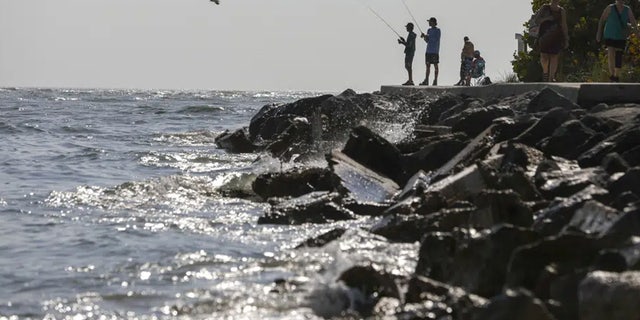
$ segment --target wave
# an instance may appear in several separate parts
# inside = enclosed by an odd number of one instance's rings
[[[189,106],[185,107],[177,112],[182,114],[185,113],[215,113],[226,110],[224,108],[220,106],[206,105],[201,105],[199,106]]]
[[[11,124],[4,122],[0,121],[0,133],[12,134],[21,132],[17,127]]]

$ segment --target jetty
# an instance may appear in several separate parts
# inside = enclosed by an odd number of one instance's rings
[[[417,86],[383,85],[380,91],[383,94],[408,95],[419,93],[436,96],[440,96],[447,93],[455,95],[460,95],[484,99],[490,99],[501,98],[523,94],[532,91],[540,91],[545,88],[549,88],[559,93],[573,102],[583,106],[592,106],[601,103],[638,103],[640,100],[640,83],[497,83],[485,86]]]

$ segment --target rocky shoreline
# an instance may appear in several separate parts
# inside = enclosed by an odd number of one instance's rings
[[[324,156],[326,167],[291,170],[260,175],[252,184],[254,196],[271,204],[271,211],[259,219],[260,224],[303,224],[347,220],[364,215],[382,219],[368,231],[384,237],[391,242],[420,242],[419,262],[413,275],[405,278],[362,264],[346,271],[337,279],[366,296],[365,302],[344,311],[345,316],[395,319],[638,319],[640,312],[640,165],[640,104],[603,103],[593,106],[580,106],[549,88],[500,99],[482,99],[444,94],[434,100],[418,93],[404,96],[377,93],[357,94],[349,89],[339,95],[324,95],[287,104],[264,106],[252,119],[248,127],[217,136],[216,144],[229,152],[264,152],[283,161],[302,162]],[[345,229],[336,229],[299,246],[322,246],[342,236]],[[381,126],[407,132],[397,141],[391,141],[380,134]]]

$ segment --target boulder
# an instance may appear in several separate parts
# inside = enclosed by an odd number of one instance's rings
[[[614,176],[613,180],[608,187],[611,193],[617,195],[621,194],[625,192],[631,192],[640,197],[640,167],[636,167],[629,170],[623,175],[616,177]]]
[[[225,150],[232,153],[249,153],[254,152],[257,148],[251,141],[248,136],[248,133],[246,129],[239,129],[231,133],[229,130],[224,132],[215,138],[215,142],[217,147]]]
[[[471,219],[470,223],[477,227],[484,228],[489,228],[495,225],[503,223],[524,227],[530,227],[533,223],[533,216],[529,207],[522,202],[518,194],[510,190],[496,191],[498,190],[485,190],[477,195],[474,203],[478,209]]]
[[[503,294],[493,297],[490,302],[478,311],[473,318],[473,320],[555,320],[556,318],[549,312],[544,303],[528,291],[520,289],[514,290],[509,288]]]
[[[441,114],[448,110],[453,108],[459,105],[463,105],[464,101],[461,97],[449,94],[445,94],[435,101],[431,103],[419,114],[418,119],[419,124],[429,125],[433,125],[437,124],[440,119]]]
[[[297,225],[308,223],[326,223],[336,221],[354,219],[354,213],[338,204],[340,197],[337,193],[319,192],[313,192],[300,197],[291,199],[273,199],[277,202],[272,205],[271,211],[258,219],[258,224],[274,224]]]
[[[452,116],[441,123],[452,127],[453,132],[463,132],[469,136],[476,136],[487,128],[492,124],[494,119],[505,117],[514,117],[514,112],[510,107],[494,105],[493,106],[472,108]]]
[[[602,319],[619,320],[628,320],[637,319],[640,314],[640,278],[640,272],[632,272],[616,273],[600,271],[594,271],[587,276],[580,284],[578,289],[580,317],[581,320],[598,320]]]
[[[538,242],[526,245],[518,248],[514,252],[509,263],[506,279],[506,286],[510,288],[522,287],[531,290],[533,290],[539,286],[539,281],[546,267],[552,264],[556,264],[563,269],[577,269],[589,266],[596,258],[601,248],[601,246],[597,239],[585,235],[575,234],[562,234],[557,236],[546,238]]]
[[[597,201],[589,200],[582,205],[578,210],[576,210],[571,220],[565,228],[565,231],[576,231],[591,235],[600,236],[604,234],[620,216],[620,212],[613,208],[604,205]]]
[[[362,203],[372,202],[377,203],[384,203],[391,199],[401,188],[392,180],[377,173],[363,166],[339,151],[334,150],[331,154],[327,155],[327,159],[330,168],[334,174],[338,179],[338,189],[341,189],[343,193],[348,193],[353,200]]]
[[[532,243],[540,239],[539,235],[533,231],[508,225],[497,225],[491,229],[487,229],[476,236],[466,241],[457,249],[450,265],[430,266],[430,269],[447,268],[450,274],[449,278],[442,280],[453,285],[459,286],[472,293],[487,297],[492,297],[502,292],[506,277],[508,264],[513,252],[519,247]],[[422,247],[420,253],[424,253]]]
[[[451,136],[451,139],[440,140],[424,146],[418,151],[410,154],[402,155],[401,160],[401,166],[404,170],[405,175],[412,175],[421,170],[427,171],[433,171],[443,166],[467,146],[467,141],[456,138],[456,136]]]
[[[608,190],[592,185],[590,185],[581,191],[576,193],[569,197],[565,198],[559,198],[551,203],[548,207],[537,212],[533,227],[533,229],[545,235],[555,235],[562,231],[571,221],[576,211],[589,201],[602,199],[608,196]]]
[[[402,168],[400,164],[400,151],[394,145],[364,126],[358,126],[353,129],[345,146],[342,151],[342,153],[364,166],[376,172],[392,179],[397,182],[402,183],[399,180],[402,174]]]
[[[464,320],[471,320],[473,316],[480,308],[488,303],[486,299],[476,295],[470,294],[461,288],[452,286],[421,276],[414,276],[409,281],[407,293],[405,299],[407,303],[418,303],[427,301],[441,303],[445,304],[452,309],[451,315],[453,319]]]
[[[548,154],[558,156],[572,160],[577,158],[582,153],[595,145],[595,144],[606,137],[602,136],[596,136],[596,132],[586,126],[581,122],[577,120],[571,120],[564,123],[554,131],[552,135],[542,141],[538,144],[543,151]]]
[[[457,248],[457,238],[453,233],[447,232],[431,232],[425,234],[421,241],[415,273],[417,275],[423,276],[443,282],[445,282],[451,279],[453,270],[453,261]]]
[[[296,249],[305,248],[317,248],[322,247],[335,240],[341,237],[347,230],[343,228],[336,228],[321,235],[307,240],[296,247]]]
[[[365,316],[372,314],[373,309],[382,297],[386,297],[400,299],[400,291],[392,275],[377,270],[371,266],[355,266],[343,272],[336,281],[340,281],[349,287],[359,291],[363,297],[363,301],[358,301],[352,306],[360,315]]]
[[[612,135],[601,141],[593,147],[581,154],[577,160],[581,167],[593,167],[601,164],[604,157],[608,154],[614,152],[621,154],[640,146],[640,129],[637,125],[633,126],[623,127],[618,130]]]
[[[576,104],[562,95],[553,90],[554,89],[546,88],[539,92],[539,93],[536,97],[532,99],[527,108],[527,112],[530,113],[546,112],[554,108],[560,107],[568,110],[581,108]]]
[[[254,192],[264,199],[275,197],[298,197],[311,192],[318,191],[333,191],[335,181],[331,171],[325,168],[310,168],[306,169],[296,168],[291,170],[283,172],[274,172],[262,174],[257,177],[252,184],[252,188]]]

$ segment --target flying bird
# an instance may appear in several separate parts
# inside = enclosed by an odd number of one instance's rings
[[[219,1],[220,0],[209,0],[212,2],[216,3],[218,6],[220,4]]]

